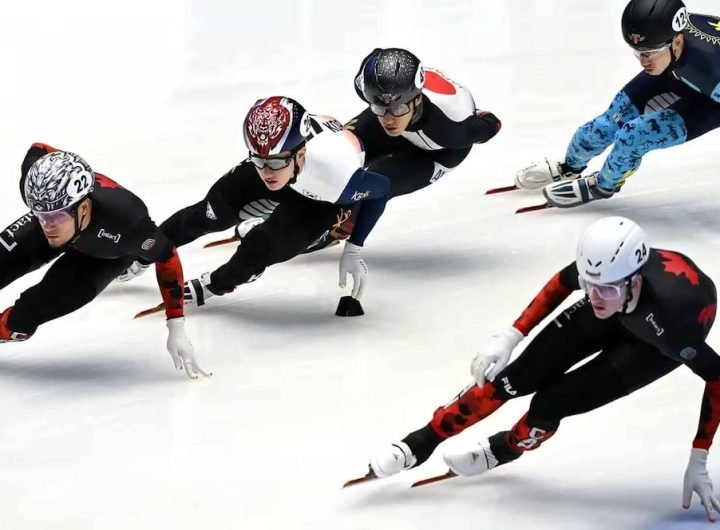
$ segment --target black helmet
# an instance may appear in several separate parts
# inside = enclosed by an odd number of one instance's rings
[[[405,49],[395,48],[381,49],[377,48],[364,60],[355,81],[356,91],[367,103],[385,106],[396,104],[407,103],[420,94],[425,80],[424,70],[419,59],[413,54]]]
[[[622,17],[622,30],[625,41],[633,48],[654,48],[669,44],[675,36],[681,32],[688,24],[688,15],[685,5],[682,0],[631,0],[624,10]]]

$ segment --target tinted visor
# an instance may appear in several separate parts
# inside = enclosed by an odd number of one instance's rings
[[[293,158],[294,155],[290,155],[289,157],[285,158],[266,158],[250,154],[249,159],[253,164],[256,168],[260,169],[267,168],[273,171],[279,170],[288,167]]]
[[[393,103],[389,105],[384,105],[376,103],[372,103],[370,106],[371,111],[377,116],[385,116],[388,112],[395,117],[400,117],[406,115],[412,111],[411,103]]]
[[[44,225],[55,225],[74,219],[78,207],[74,205],[67,208],[50,212],[41,212],[33,211],[34,215],[38,218],[39,222]]]

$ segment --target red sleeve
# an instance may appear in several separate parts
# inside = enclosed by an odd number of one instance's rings
[[[707,381],[702,401],[700,417],[698,429],[693,444],[693,448],[709,449],[720,422],[720,381]]]
[[[177,251],[173,248],[171,257],[164,261],[160,261],[156,262],[156,274],[158,283],[165,306],[165,310],[167,319],[182,317],[184,314],[184,309],[183,294],[184,282],[182,266]]]
[[[518,330],[524,335],[527,336],[533,328],[551,313],[573,292],[574,288],[563,283],[562,277],[566,269],[557,273],[553,277],[534,298],[513,325]]]

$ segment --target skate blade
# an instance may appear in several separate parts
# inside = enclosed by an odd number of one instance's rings
[[[155,307],[138,312],[134,317],[134,319],[140,318],[146,316],[160,312],[164,310],[165,308],[165,303],[163,302],[156,306]]]
[[[485,195],[495,194],[513,191],[521,189],[519,187],[515,185],[510,185],[512,186],[507,186],[488,189],[485,193]]]
[[[208,243],[203,246],[203,248],[210,248],[240,241],[240,238],[236,236],[232,236],[234,237],[213,241]]]
[[[349,480],[343,484],[343,488],[347,488],[353,486],[363,483],[379,479],[374,473],[375,472],[370,471],[365,476]]]
[[[553,205],[547,202],[541,204],[530,206],[524,207],[517,209],[515,213],[518,214],[531,212],[546,209],[553,208]]]
[[[412,488],[423,486],[442,481],[450,479],[459,476],[450,470],[445,474],[432,477],[418,481],[410,485],[411,489]]]

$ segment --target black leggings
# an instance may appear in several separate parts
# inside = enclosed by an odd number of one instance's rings
[[[7,323],[11,331],[32,335],[41,324],[72,312],[88,303],[132,263],[132,258],[108,259],[95,258],[70,250],[65,251],[54,249],[49,246],[36,218],[28,213],[13,223],[0,234],[4,244],[0,243],[0,288],[4,288],[17,279],[49,262],[58,256],[39,283],[25,290],[15,302]]]

